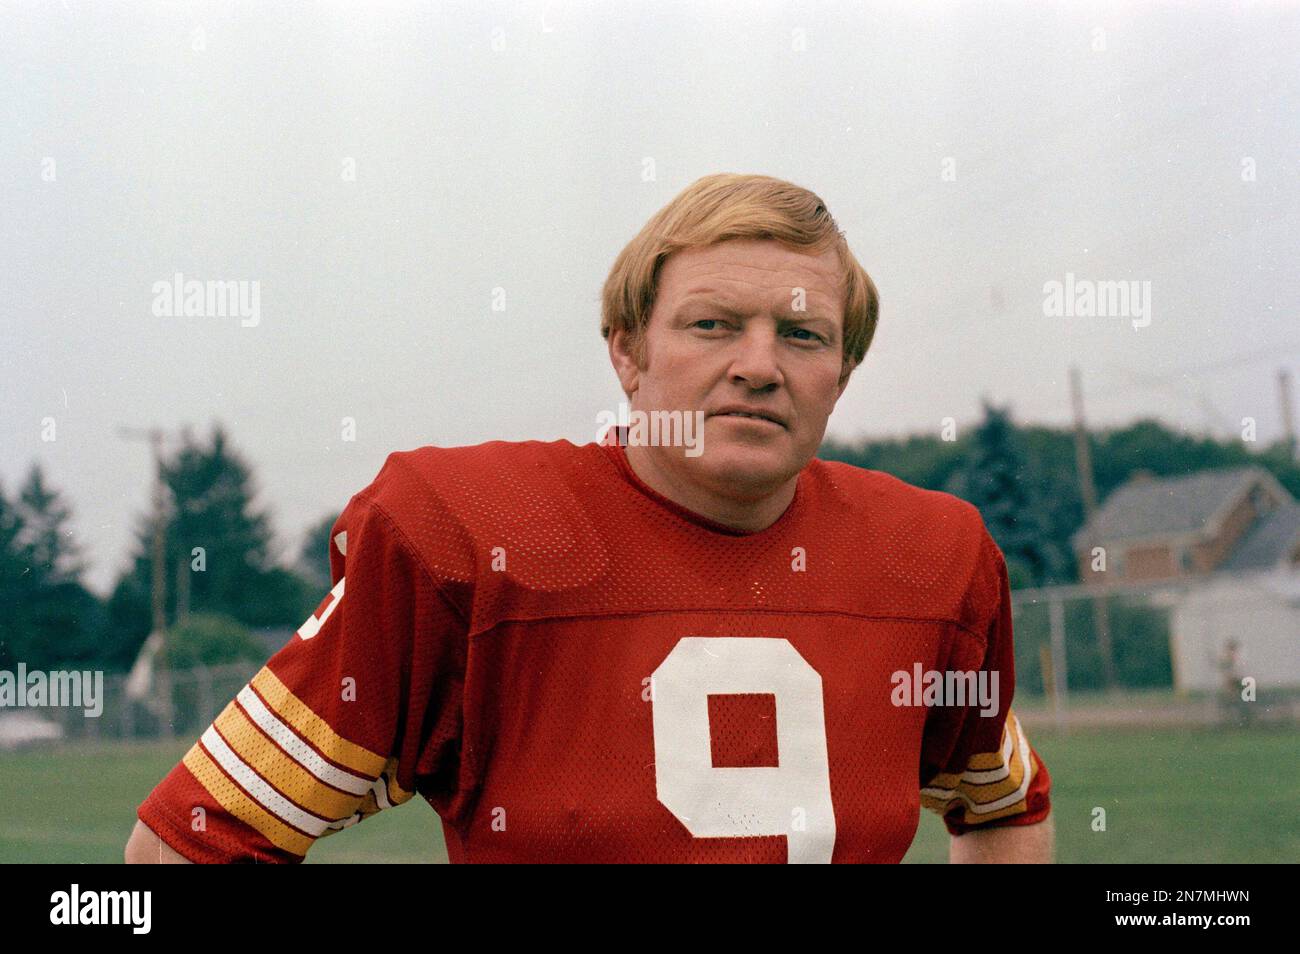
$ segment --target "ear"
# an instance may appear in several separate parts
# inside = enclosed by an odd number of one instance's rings
[[[631,397],[638,388],[640,370],[631,343],[631,337],[626,331],[620,329],[611,331],[607,341],[611,361],[624,393]]]

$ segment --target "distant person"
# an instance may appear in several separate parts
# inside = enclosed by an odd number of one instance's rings
[[[373,482],[352,498],[331,532],[332,591],[291,642],[268,662],[141,805],[127,860],[300,862],[314,841],[419,794],[439,813],[452,862],[899,862],[912,843],[922,805],[944,817],[954,861],[1050,861],[1050,777],[1010,708],[1014,687],[1011,609],[1006,563],[973,505],[875,471],[815,459],[828,418],[871,342],[878,315],[877,293],[821,199],[804,188],[761,175],[713,175],[697,181],[659,211],[618,257],[603,289],[602,334],[630,410],[603,442],[500,442],[392,453]],[[964,677],[993,695],[980,701],[961,694]]]
[[[1221,676],[1219,697],[1221,718],[1226,722],[1238,725],[1245,725],[1251,723],[1253,712],[1250,703],[1244,698],[1242,681],[1243,677],[1239,655],[1240,644],[1235,638],[1228,638],[1218,659],[1218,666]]]

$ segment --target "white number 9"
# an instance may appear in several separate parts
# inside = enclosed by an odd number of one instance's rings
[[[787,640],[778,638],[686,637],[681,639],[654,673],[651,680],[657,798],[697,837],[745,837],[786,835],[789,863],[830,863],[836,832],[830,788],[821,677]],[[713,767],[707,696],[731,694],[774,694],[776,701],[776,727],[779,765],[775,767]]]

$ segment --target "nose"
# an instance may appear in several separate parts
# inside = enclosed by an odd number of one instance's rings
[[[753,390],[767,389],[783,383],[783,377],[777,358],[777,336],[775,326],[751,320],[737,339],[729,373],[730,378],[733,382],[746,385]]]

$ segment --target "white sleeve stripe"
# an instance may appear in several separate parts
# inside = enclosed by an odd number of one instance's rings
[[[387,809],[393,807],[388,797],[387,786],[387,776],[382,774],[379,778],[375,780],[371,787],[375,794],[376,804],[380,810]]]
[[[1003,744],[1000,753],[1000,757],[1003,764],[996,769],[986,770],[969,770],[963,773],[961,780],[977,784],[985,784],[999,781],[1008,777],[1010,773],[1009,765],[1012,757],[1012,743],[1013,739],[1010,725],[1004,725]]]
[[[274,715],[250,687],[246,686],[237,695],[238,702],[256,725],[264,731],[281,749],[315,777],[328,785],[353,795],[364,795],[370,788],[371,780],[347,772],[328,762]]]
[[[1008,748],[1013,730],[1018,743],[1019,755],[1022,767],[1022,780],[1016,790],[1001,798],[985,804],[977,804],[964,792],[955,789],[931,788],[922,789],[921,794],[928,797],[946,801],[959,798],[966,803],[971,813],[978,815],[996,811],[1014,804],[1025,798],[1031,781],[1032,764],[1029,752],[1029,746],[1019,722],[1014,715],[1010,714],[1004,731],[1008,744],[1003,747],[1003,756],[1006,760],[1009,754]],[[1003,777],[1009,775],[1009,766],[1004,766]],[[967,778],[970,773],[966,773],[963,778]]]
[[[985,784],[999,781],[1006,778],[1010,775],[1009,765],[1011,760],[1013,739],[1009,724],[1004,724],[1002,747],[999,754],[1002,763],[997,769],[983,770],[970,770],[963,772],[957,784],[952,786],[931,786],[921,790],[924,795],[937,798],[946,798],[951,796],[961,782],[970,782],[976,784]],[[1014,719],[1014,714],[1007,720]]]
[[[266,782],[232,751],[214,728],[210,726],[202,735],[201,740],[205,748],[228,774],[239,783],[262,806],[283,821],[313,837],[319,837],[328,826],[328,821],[309,813],[290,802]]]

